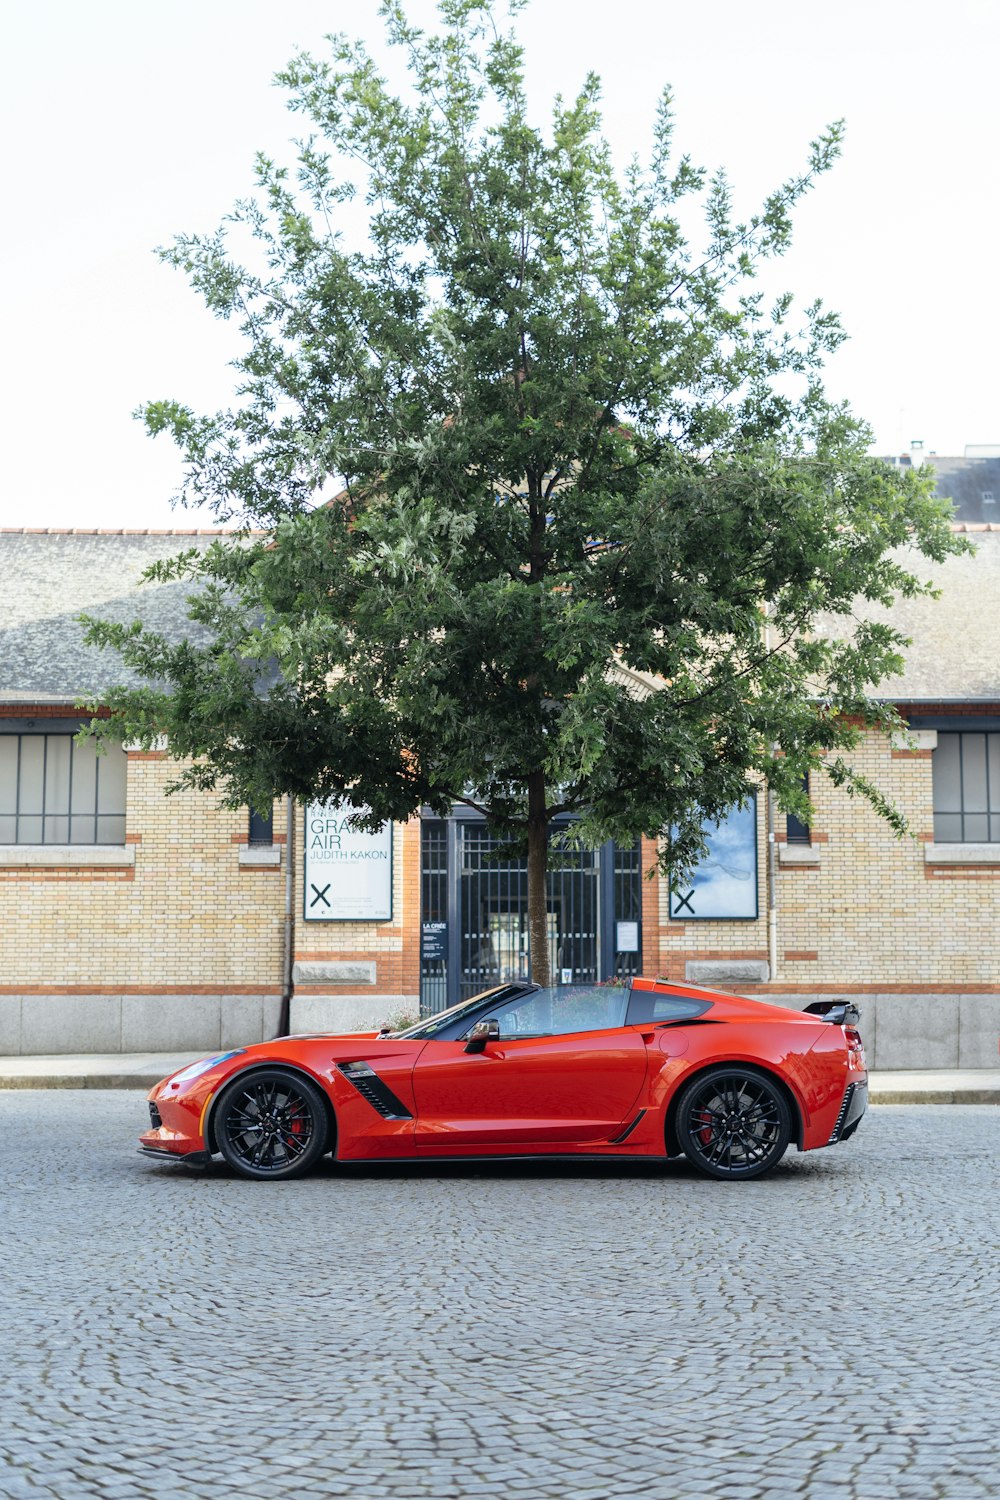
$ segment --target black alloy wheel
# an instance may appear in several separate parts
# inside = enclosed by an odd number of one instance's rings
[[[717,1068],[690,1083],[680,1098],[677,1117],[677,1132],[682,1149],[696,1170],[711,1177],[731,1180],[756,1178],[773,1169],[784,1155],[791,1137],[791,1112],[780,1088],[763,1074],[737,1066]]]
[[[327,1145],[328,1123],[323,1100],[317,1088],[299,1075],[277,1068],[234,1078],[221,1095],[213,1118],[217,1147],[228,1164],[240,1174],[253,1179],[278,1180],[302,1175],[323,1155]]]

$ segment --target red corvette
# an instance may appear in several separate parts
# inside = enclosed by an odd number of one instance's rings
[[[690,986],[636,979],[629,985],[540,987],[524,981],[492,989],[400,1032],[284,1037],[196,1062],[156,1086],[149,1094],[150,1129],[139,1138],[144,1155],[196,1165],[219,1153],[236,1172],[254,1179],[280,1179],[303,1174],[328,1151],[341,1161],[554,1155],[660,1157],[684,1154],[699,1172],[723,1180],[757,1178],[776,1166],[793,1140],[801,1152],[843,1141],[855,1132],[867,1105],[867,1073],[856,1008],[844,1002],[820,1003],[802,1012]]]

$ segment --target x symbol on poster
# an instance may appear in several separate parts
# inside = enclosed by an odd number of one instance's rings
[[[315,894],[313,899],[310,904],[310,909],[316,906],[319,901],[322,901],[328,908],[332,909],[331,904],[327,898],[326,894],[330,888],[330,882],[321,890],[316,884],[311,884],[311,889]]]
[[[694,915],[693,909],[690,903],[695,892],[693,888],[685,895],[677,894],[675,915],[679,915],[686,907],[690,915]]]

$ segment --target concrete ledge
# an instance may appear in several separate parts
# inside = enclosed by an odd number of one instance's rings
[[[293,982],[298,985],[376,985],[376,962],[352,960],[315,960],[295,963],[293,969]]]
[[[895,731],[890,736],[890,744],[892,749],[900,751],[932,751],[937,747],[938,739],[938,730],[914,730],[910,729],[905,731]]]
[[[132,844],[121,846],[93,845],[0,845],[0,867],[16,868],[81,867],[134,867],[136,846]]]
[[[820,850],[818,846],[797,844],[793,845],[783,844],[777,844],[779,865],[798,866],[818,866],[821,861]]]
[[[768,960],[740,959],[724,960],[688,960],[685,964],[685,979],[693,983],[767,983],[769,976]]]
[[[276,867],[281,865],[281,845],[259,845],[253,846],[241,845],[239,849],[239,863],[241,867]]]
[[[928,844],[924,846],[924,858],[926,864],[944,865],[1000,865],[1000,843],[966,843],[962,844]]]

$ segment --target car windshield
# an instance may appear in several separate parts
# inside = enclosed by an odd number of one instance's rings
[[[524,990],[527,984],[507,984],[490,989],[423,1020],[411,1027],[393,1034],[402,1038],[425,1039],[438,1035],[442,1030],[467,1017],[471,1018],[488,1003],[504,1000]]]

